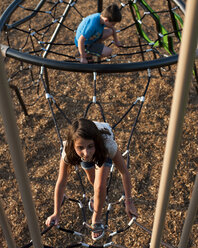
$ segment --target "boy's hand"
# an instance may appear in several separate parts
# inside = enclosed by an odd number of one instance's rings
[[[86,58],[82,57],[80,59],[80,63],[82,63],[87,64],[88,62]]]
[[[120,41],[114,41],[114,42],[117,47],[121,47],[122,45]]]

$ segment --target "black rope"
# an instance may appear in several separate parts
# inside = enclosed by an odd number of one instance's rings
[[[144,103],[146,92],[147,94],[148,87],[150,83],[151,78],[150,71],[150,69],[148,72],[149,76],[148,74],[148,79],[146,87],[143,95],[140,99],[140,103],[141,102],[137,116],[132,126],[131,134],[130,135],[127,146],[127,150],[128,152],[129,150],[129,149],[131,142],[132,137],[135,130],[135,128],[137,124],[141,111],[142,108]],[[129,168],[130,158],[130,156],[129,151],[127,154],[127,168]]]
[[[48,103],[52,116],[55,126],[58,136],[61,146],[61,153],[63,148],[63,143],[60,133],[55,117],[55,116],[52,106],[50,97],[49,96],[51,95],[47,95],[47,99]],[[43,87],[44,85],[45,92],[47,92],[47,87],[43,78],[43,75],[41,75],[41,80],[43,83]],[[46,69],[44,68],[43,68],[44,70]]]
[[[96,87],[97,82],[96,81],[96,72],[93,72],[93,101],[88,104],[87,106],[84,114],[84,118],[86,118],[89,110],[92,105],[97,105],[99,106],[101,115],[104,122],[106,122],[106,121],[103,109],[101,104],[99,103],[101,102],[96,101],[97,90]]]
[[[51,228],[55,225],[53,224],[51,225],[45,229],[45,230],[41,232],[41,236],[42,236],[48,232],[50,229],[51,231]],[[28,248],[32,246],[33,245],[33,241],[30,241],[29,243],[21,247],[22,248]]]
[[[170,0],[166,0],[168,1],[168,5],[170,16],[172,23],[174,31],[175,29],[175,34],[179,41],[181,40],[180,37],[179,33],[180,31],[178,27],[176,19],[172,9],[172,6]]]
[[[148,79],[144,93],[142,97],[143,98],[139,97],[137,98],[135,102],[133,102],[129,108],[119,120],[119,121],[112,126],[113,131],[118,125],[119,124],[120,124],[123,119],[127,116],[132,109],[138,102],[139,100],[141,101],[142,99],[143,101],[148,88],[150,82],[150,78],[151,78],[149,74]],[[132,125],[136,125],[138,116],[137,115],[135,124]],[[128,148],[130,144],[128,144],[127,148]],[[140,108],[140,110],[139,113],[141,110]]]
[[[6,30],[9,30],[24,23],[33,18],[36,14],[36,12],[33,12],[31,15],[27,16],[24,18],[18,21],[17,21],[11,25],[6,25]],[[7,11],[9,15],[19,6],[22,1],[23,3],[23,0],[16,0],[13,2],[13,6],[11,5],[10,4],[10,9],[7,9]],[[35,10],[39,10],[43,5],[45,2],[45,0],[41,0],[35,9]],[[1,27],[0,30],[1,32]]]
[[[20,104],[21,104],[22,109],[25,115],[28,116],[28,112],[26,107],[22,98],[19,90],[17,86],[10,84],[9,83],[10,88],[14,90],[18,99]]]

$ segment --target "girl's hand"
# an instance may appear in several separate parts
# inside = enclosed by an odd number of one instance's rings
[[[55,214],[54,214],[50,216],[49,216],[46,221],[46,225],[49,226],[53,224],[56,226],[57,225],[58,225],[59,220],[59,216]]]
[[[127,214],[130,219],[135,216],[137,219],[138,215],[138,214],[135,206],[132,200],[132,198],[129,200],[125,200],[125,210]]]

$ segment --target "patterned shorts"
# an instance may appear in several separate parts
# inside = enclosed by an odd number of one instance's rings
[[[86,53],[91,54],[96,56],[100,56],[102,55],[103,47],[104,49],[104,44],[97,42],[94,43],[90,45],[86,45],[85,47],[85,51]]]

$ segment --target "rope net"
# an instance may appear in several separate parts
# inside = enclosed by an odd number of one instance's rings
[[[45,127],[42,135],[39,135],[39,139],[51,140],[54,144],[56,152],[56,162],[49,161],[50,164],[57,164],[56,168],[51,168],[50,173],[58,169],[58,159],[60,151],[56,148],[62,148],[62,142],[64,139],[64,133],[69,123],[77,117],[84,116],[94,120],[109,122],[114,130],[115,136],[126,160],[132,176],[137,173],[141,173],[142,156],[150,175],[151,164],[156,162],[154,157],[150,155],[151,146],[145,146],[141,143],[147,142],[150,135],[144,135],[151,131],[147,128],[143,128],[146,123],[145,119],[141,118],[142,112],[147,116],[152,108],[152,101],[147,100],[147,95],[152,84],[158,85],[158,90],[156,87],[156,97],[161,86],[155,83],[155,75],[159,75],[158,71],[147,71],[120,75],[114,74],[88,75],[64,74],[56,75],[57,81],[50,83],[48,90],[46,80],[49,76],[46,70],[43,70],[43,74],[40,74],[40,84],[39,88],[44,92],[34,106],[28,107],[29,116],[25,117],[26,121],[23,125],[32,126],[36,120],[39,122],[43,118],[42,125]],[[142,215],[138,220],[129,220],[125,213],[123,190],[121,186],[121,179],[114,167],[112,167],[107,188],[108,195],[104,209],[103,219],[105,226],[105,237],[98,243],[93,243],[90,239],[90,226],[91,213],[88,209],[88,200],[92,196],[93,191],[81,169],[77,167],[70,177],[75,179],[68,183],[66,192],[68,199],[66,199],[62,207],[61,221],[58,227],[45,228],[44,220],[53,210],[53,192],[57,173],[54,173],[54,183],[49,183],[49,168],[46,168],[45,182],[42,190],[48,192],[49,196],[40,196],[49,207],[45,207],[41,222],[42,235],[45,243],[54,247],[64,244],[64,247],[90,247],[94,248],[105,247],[129,247],[134,244],[135,245],[148,247],[151,231],[152,217],[150,221]],[[136,202],[152,211],[154,206],[153,202],[141,197]],[[147,185],[145,177],[139,182],[135,181],[135,187],[138,192],[142,192]],[[35,153],[42,154],[47,159],[49,155],[46,150],[51,150],[49,143]],[[25,143],[28,151],[35,149],[30,137],[26,137]],[[161,241],[164,247],[175,247],[168,242]],[[30,172],[37,174],[35,165],[34,164]],[[154,129],[159,131],[154,119],[152,124]],[[15,105],[17,113],[20,114],[20,106]],[[126,237],[128,245],[123,244],[123,237]],[[164,113],[161,113],[155,118],[163,118]],[[28,243],[21,247],[30,247],[32,243]],[[143,149],[145,154],[138,153],[136,152]],[[35,131],[40,133],[38,126]],[[30,159],[33,156],[30,151]],[[51,132],[54,128],[56,132]],[[56,243],[53,242],[55,236]],[[32,94],[27,96],[31,98]],[[164,147],[158,147],[159,150]],[[145,100],[147,103],[144,107]],[[151,156],[150,160],[147,156]],[[137,141],[141,139],[140,143]]]

